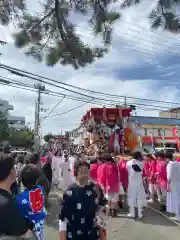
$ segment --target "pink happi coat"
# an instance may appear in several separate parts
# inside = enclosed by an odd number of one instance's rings
[[[149,179],[149,173],[150,167],[149,160],[145,160],[144,163],[144,167],[142,173],[142,177],[145,178]]]
[[[142,171],[142,175],[144,188],[146,193],[148,192],[149,182],[148,183],[149,179],[149,159],[145,159],[147,160],[144,160],[144,166]]]
[[[95,182],[97,182],[97,178],[98,170],[100,164],[98,163],[93,163],[92,165],[91,163],[90,170],[90,178]]]
[[[128,188],[128,174],[127,165],[127,161],[125,159],[121,159],[118,164],[118,166],[120,174],[120,179],[123,187],[126,192]]]
[[[104,191],[105,190],[106,184],[106,169],[107,165],[106,163],[103,163],[99,164],[99,166],[97,170],[97,182],[101,187]]]
[[[179,162],[180,162],[180,157],[176,157],[176,161]]]
[[[166,168],[167,164],[165,160],[164,159],[161,159],[157,160],[156,168],[157,182],[157,183],[162,190],[166,190],[167,188],[167,177]]]
[[[47,156],[41,156],[41,161],[43,166],[45,164],[47,160]]]
[[[118,193],[119,193],[120,189],[120,176],[117,164],[112,162],[108,162],[106,168],[104,168],[104,173],[103,173],[106,177],[105,193],[107,194]]]
[[[157,182],[157,171],[156,173],[157,169],[157,161],[155,160],[150,160],[149,165],[149,183],[152,184],[156,184]]]

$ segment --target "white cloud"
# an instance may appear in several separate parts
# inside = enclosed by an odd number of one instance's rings
[[[150,74],[149,79],[134,80],[133,74],[129,80],[122,77],[121,70],[125,68],[130,70],[141,65],[143,71],[143,64],[153,65],[159,71],[164,72],[165,77],[169,77],[173,74],[172,69],[175,71],[172,66],[165,69],[161,61],[167,55],[171,57],[170,51],[178,53],[178,36],[173,36],[166,32],[159,30],[157,34],[151,30],[147,16],[152,7],[149,5],[149,1],[145,1],[137,7],[128,8],[124,13],[121,20],[116,25],[113,36],[113,42],[112,47],[107,55],[102,59],[84,69],[76,71],[69,66],[65,67],[58,65],[52,68],[48,68],[42,63],[37,63],[33,58],[28,58],[24,55],[22,50],[16,49],[12,46],[12,39],[10,35],[12,29],[3,28],[3,34],[9,43],[0,50],[4,54],[0,59],[2,63],[41,75],[81,87],[101,92],[124,96],[124,95],[143,98],[149,98],[164,101],[177,101],[178,90],[174,87],[168,88],[163,87],[163,82],[157,79],[152,79]],[[0,85],[0,97],[9,101],[14,105],[15,109],[11,114],[18,115],[25,115],[28,122],[34,123],[34,107],[37,94],[33,92],[23,91],[25,90]],[[80,122],[81,118],[89,108],[96,105],[88,104],[78,109],[63,115],[45,119],[42,123],[42,129],[43,133],[52,132],[57,133],[63,130],[69,130],[75,128]],[[83,37],[85,41],[94,45],[101,44],[100,38],[95,38],[82,17],[78,31]],[[80,102],[64,99],[60,105],[56,108],[52,114],[57,114],[65,112],[81,104]],[[42,108],[48,109],[46,113],[41,113],[42,117],[46,115],[49,110],[59,101],[58,97],[42,95],[42,99],[43,103]],[[157,116],[159,111],[153,109],[147,110],[150,107],[142,105],[137,110],[138,114],[144,115]],[[35,82],[31,80],[20,78],[0,69],[0,76],[6,76],[32,85],[33,86]],[[61,93],[67,93],[67,91],[62,90],[46,84],[46,88]],[[118,98],[113,99],[122,103],[124,97]],[[129,102],[135,104],[138,102],[128,99]],[[104,96],[100,95],[95,95],[96,97],[105,98]],[[125,49],[127,47],[134,49],[134,51]],[[162,102],[156,105],[162,106]],[[111,97],[106,97],[107,100]],[[154,103],[147,103],[151,105]]]

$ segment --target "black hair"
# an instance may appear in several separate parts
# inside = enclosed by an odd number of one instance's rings
[[[10,154],[10,155],[14,160],[17,156],[17,153],[14,153]]]
[[[168,151],[168,152],[165,153],[165,157],[171,160],[173,160],[174,156],[173,157],[173,153]]]
[[[69,159],[67,154],[65,154],[64,157],[65,162],[68,162]]]
[[[104,158],[105,162],[114,162],[114,158],[113,160],[112,156],[109,155],[105,155]]]
[[[89,169],[90,169],[90,164],[84,161],[77,161],[76,163],[75,161],[74,168],[74,176],[77,177],[78,173],[80,168],[85,166],[86,167]]]
[[[164,151],[160,151],[158,152],[157,153],[157,157],[161,158],[165,158],[165,156]]]
[[[29,164],[27,165],[23,168],[21,173],[20,176],[22,183],[27,189],[31,189],[37,185],[37,180],[38,180],[41,173],[40,169],[35,165],[33,164]]]
[[[25,164],[28,165],[29,164],[29,160],[27,159],[26,158]]]
[[[38,153],[33,153],[31,154],[30,154],[28,158],[28,162],[31,164],[37,165],[40,160],[40,157]]]
[[[132,153],[132,157],[137,160],[143,157],[142,156],[142,155],[140,151],[134,151],[136,152]]]
[[[18,163],[20,163],[24,164],[24,157],[23,156],[19,156],[17,160]]]
[[[146,156],[151,159],[154,159],[152,155],[153,154],[149,154],[149,152]]]
[[[58,150],[56,150],[54,155],[56,156],[60,156],[61,157],[62,156],[61,151],[59,148]]]
[[[14,167],[15,163],[15,160],[10,156],[1,156],[0,159],[0,182],[3,181],[5,181],[8,177],[11,171]]]

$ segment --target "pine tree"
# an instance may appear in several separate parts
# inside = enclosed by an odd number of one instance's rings
[[[151,21],[151,27],[154,29],[156,29],[160,27],[163,27],[164,29],[174,33],[179,33],[180,29],[180,17],[178,12],[180,1],[180,0],[161,0],[155,1],[155,0],[150,3],[151,4],[155,3],[154,4],[154,7],[152,11],[150,12],[149,17]],[[123,0],[125,1],[121,4],[121,8],[122,10],[124,9],[140,3],[144,1],[142,0]],[[177,8],[177,14],[175,11]]]
[[[41,5],[42,12],[37,14],[33,14],[26,9],[27,0],[1,0],[0,13],[0,24],[7,25],[12,21],[19,26],[20,31],[14,34],[15,44],[17,47],[26,49],[26,54],[35,58],[39,61],[45,61],[48,66],[52,66],[58,63],[65,65],[71,65],[76,69],[80,67],[84,67],[99,58],[103,57],[106,52],[108,51],[111,40],[113,26],[120,18],[121,14],[125,8],[141,3],[144,0],[124,0],[124,2],[119,3],[119,13],[110,10],[113,3],[116,2],[116,7],[118,2],[117,0],[72,0],[67,1],[61,0],[45,0]],[[165,29],[174,33],[179,33],[180,26],[179,15],[175,15],[171,9],[174,7],[178,7],[180,0],[159,0],[157,1],[153,0],[150,4],[154,3],[155,7],[150,14],[150,18],[152,23],[152,28],[157,28],[161,26]],[[76,32],[76,27],[70,19],[70,14],[73,12],[79,13],[90,17],[88,21],[92,28],[92,32],[96,35],[101,35],[104,43],[104,47],[92,47],[85,43]]]

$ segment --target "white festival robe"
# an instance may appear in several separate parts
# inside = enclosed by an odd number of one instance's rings
[[[76,161],[75,157],[71,156],[70,158],[69,156],[70,167],[72,175],[72,181],[76,181],[75,177],[73,176],[74,170],[74,165]]]
[[[134,159],[131,160],[127,162],[128,178],[128,206],[131,207],[136,207],[141,208],[147,204],[145,191],[142,178],[142,172],[135,172],[132,167],[132,165],[137,164],[140,168],[142,171],[144,164],[144,163]]]
[[[58,156],[54,156],[52,159],[52,164],[53,178],[52,180],[53,184],[58,185],[60,180],[60,176],[59,165],[62,161],[62,158]]]
[[[66,161],[62,161],[60,165],[59,166],[60,170],[59,168],[61,174],[60,179],[59,187],[63,190],[66,190],[70,184],[72,184],[73,181],[72,174],[70,161],[64,162]]]
[[[120,153],[120,149],[119,138],[119,133],[115,133],[114,138],[113,146],[114,150],[114,152],[119,153]]]
[[[166,169],[167,171],[167,177],[168,181],[170,181],[169,191],[167,193],[166,210],[166,211],[171,213],[175,213],[179,221],[180,219],[180,163],[175,161],[169,161],[169,162]]]

